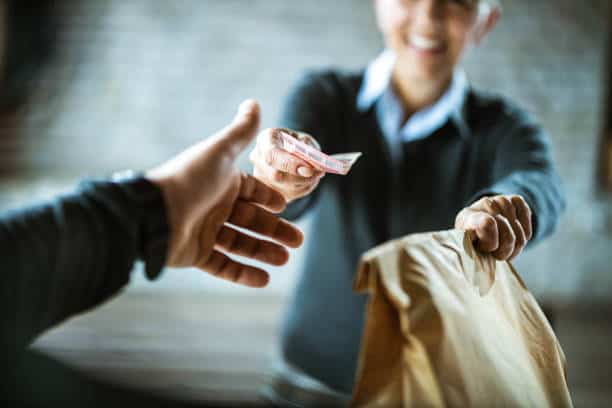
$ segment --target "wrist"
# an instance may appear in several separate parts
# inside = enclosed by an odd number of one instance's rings
[[[145,174],[145,178],[155,185],[161,192],[165,205],[167,217],[168,231],[167,257],[166,262],[168,266],[174,266],[174,256],[175,248],[178,246],[177,241],[179,238],[182,224],[181,217],[185,212],[182,208],[182,203],[180,199],[181,195],[178,190],[177,182],[172,178],[158,172],[150,171]]]
[[[110,180],[117,184],[129,198],[135,207],[138,218],[139,231],[138,256],[145,264],[145,272],[148,278],[152,280],[159,276],[166,262],[168,253],[169,227],[166,203],[161,188],[141,174],[129,171],[114,174]]]

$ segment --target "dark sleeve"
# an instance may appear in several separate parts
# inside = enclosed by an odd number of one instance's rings
[[[307,133],[314,137],[320,144],[322,151],[329,152],[335,150],[332,145],[333,137],[339,130],[338,121],[339,117],[338,110],[342,108],[337,102],[336,78],[333,72],[308,72],[302,76],[289,93],[284,102],[280,120],[280,126]],[[321,184],[313,193],[288,205],[282,217],[292,220],[299,218],[317,202]]]
[[[157,238],[156,243],[166,243],[168,231],[162,191],[143,178],[123,183],[105,182],[85,182],[74,193],[34,207],[9,213],[0,218],[0,264],[2,268],[2,280],[0,302],[0,320],[3,350],[20,351],[42,332],[67,318],[96,306],[118,293],[127,283],[135,260],[148,252],[150,236]],[[156,272],[148,268],[148,274],[154,276],[165,262],[166,246],[158,246],[159,253]],[[152,229],[150,225],[156,223],[159,227]]]
[[[534,234],[531,243],[534,243],[552,234],[555,230],[566,204],[560,178],[554,168],[550,150],[550,144],[547,136],[540,126],[526,115],[522,114],[513,119],[511,128],[502,138],[497,147],[495,161],[493,167],[493,177],[494,183],[477,194],[476,198],[488,195],[520,195],[525,199],[532,210]]]

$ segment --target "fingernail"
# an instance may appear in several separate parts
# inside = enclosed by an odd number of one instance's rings
[[[311,169],[306,167],[299,167],[297,170],[298,174],[303,177],[310,177],[314,174],[313,173]]]
[[[256,101],[252,99],[248,99],[244,101],[239,105],[239,106],[237,114],[240,116],[243,116],[248,114],[254,109],[256,105]]]

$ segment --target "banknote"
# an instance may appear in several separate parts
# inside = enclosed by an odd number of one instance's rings
[[[353,152],[330,155],[328,155],[292,136],[293,131],[287,130],[281,130],[278,134],[278,143],[279,147],[295,156],[300,158],[319,170],[329,173],[344,175],[348,174],[352,167],[362,154],[361,152]]]

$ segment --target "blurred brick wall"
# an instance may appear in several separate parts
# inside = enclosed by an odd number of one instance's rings
[[[264,126],[273,126],[286,90],[303,69],[330,65],[353,68],[363,66],[381,50],[381,40],[374,23],[369,0],[312,1],[296,3],[283,0],[187,0],[170,2],[158,0],[110,0],[104,4],[90,0],[88,12],[69,17],[72,33],[65,41],[70,69],[54,72],[64,95],[38,108],[22,141],[24,156],[20,166],[31,173],[72,177],[79,175],[107,172],[121,167],[147,168],[225,124],[242,98],[257,97],[263,104]],[[612,228],[610,203],[596,199],[593,191],[595,160],[602,108],[603,49],[610,0],[506,0],[503,20],[485,44],[469,54],[466,64],[470,79],[479,86],[495,89],[521,102],[540,119],[551,135],[555,155],[568,195],[569,207],[557,236],[522,256],[517,265],[532,289],[544,297],[565,298],[580,294],[584,300],[609,299],[612,294]]]

